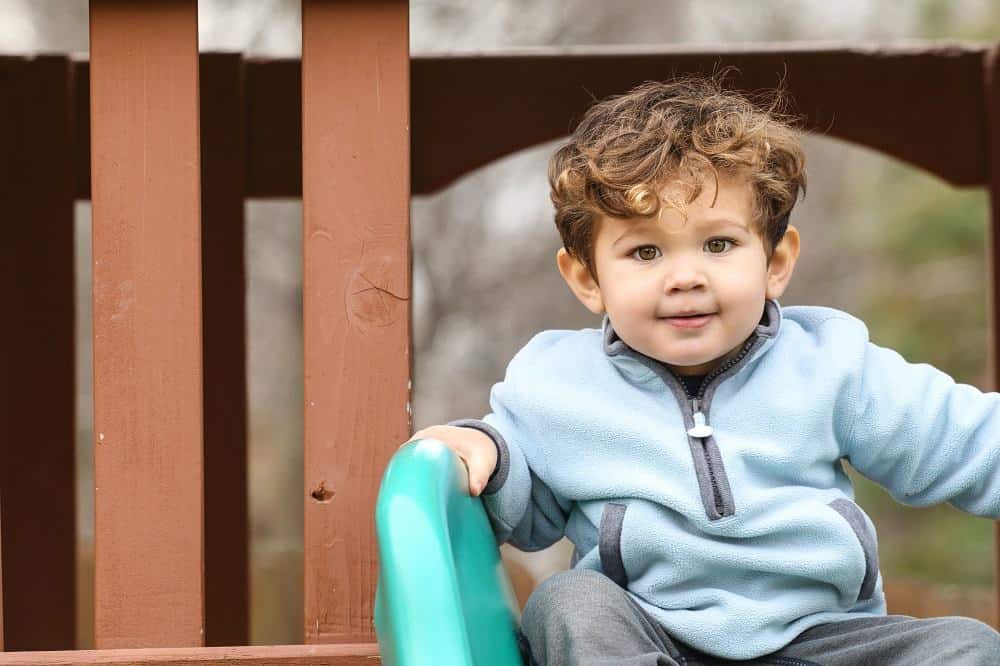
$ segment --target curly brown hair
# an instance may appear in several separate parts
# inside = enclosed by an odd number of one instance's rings
[[[555,221],[567,252],[586,264],[596,279],[592,253],[597,221],[604,215],[620,218],[650,218],[660,213],[661,201],[657,191],[669,182],[689,194],[685,202],[665,201],[668,205],[680,208],[699,197],[707,177],[714,177],[717,184],[719,173],[734,173],[748,179],[753,191],[754,218],[751,226],[763,240],[768,261],[786,229],[789,215],[800,193],[805,193],[804,154],[799,142],[795,119],[781,111],[786,99],[779,90],[752,101],[748,96],[722,88],[725,72],[709,77],[684,77],[665,82],[647,82],[622,95],[608,98],[590,107],[567,143],[557,150],[549,164],[550,195],[555,207]]]

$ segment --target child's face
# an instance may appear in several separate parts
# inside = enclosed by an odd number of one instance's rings
[[[560,269],[581,301],[596,313],[606,312],[617,334],[629,346],[664,363],[683,375],[708,373],[730,355],[736,353],[761,320],[765,298],[777,298],[783,293],[798,253],[798,234],[792,226],[768,264],[762,239],[751,229],[752,203],[750,186],[744,178],[720,174],[717,198],[713,180],[708,180],[698,198],[686,207],[687,221],[682,212],[664,203],[659,219],[625,220],[607,217],[600,220],[593,252],[599,284],[576,271],[561,250]],[[666,186],[659,195],[684,201],[676,186]]]

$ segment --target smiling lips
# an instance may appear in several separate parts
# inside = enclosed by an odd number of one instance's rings
[[[692,314],[664,317],[663,320],[674,327],[683,328],[699,328],[705,326],[710,320],[715,313],[699,314],[692,313]]]

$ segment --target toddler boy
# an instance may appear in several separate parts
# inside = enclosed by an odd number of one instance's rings
[[[722,89],[717,80],[696,78],[649,84],[594,105],[550,164],[551,194],[563,245],[556,265],[577,299],[604,321],[601,329],[545,331],[535,336],[511,361],[504,380],[493,387],[488,416],[420,430],[413,438],[437,438],[456,451],[469,468],[471,493],[481,494],[498,541],[537,551],[566,536],[574,543],[573,568],[549,578],[529,598],[520,627],[534,664],[714,664],[743,659],[762,664],[1000,664],[1000,634],[974,619],[887,617],[873,524],[856,503],[842,460],[885,487],[901,502],[919,507],[946,501],[967,512],[996,519],[1000,513],[1000,395],[982,393],[925,364],[909,364],[893,351],[871,344],[864,323],[834,308],[778,306],[799,256],[799,234],[788,217],[805,185],[804,156],[794,129],[778,114]]]

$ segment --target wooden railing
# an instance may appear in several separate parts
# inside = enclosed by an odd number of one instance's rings
[[[9,651],[74,647],[74,474],[73,205],[83,160],[93,211],[95,587],[95,645],[102,650],[248,643],[245,319],[242,210],[248,191],[245,151],[247,84],[240,56],[206,56],[199,68],[196,1],[162,0],[141,3],[95,0],[90,5],[90,61],[85,75],[65,56],[0,59],[0,145],[10,147],[1,191],[12,242],[1,251],[6,309],[15,314],[0,336],[8,355],[1,398],[10,428],[1,459],[5,635]],[[371,517],[381,471],[394,448],[409,436],[409,89],[408,8],[406,2],[351,3],[304,2],[301,104],[294,94],[304,138],[294,150],[303,157],[305,345],[305,641],[355,646],[321,653],[354,663],[375,653],[372,607],[376,560]],[[253,658],[295,660],[309,652],[283,648]],[[71,659],[101,661],[103,653],[81,652]],[[28,653],[7,653],[1,660],[26,659]],[[174,658],[148,653],[151,663]]]
[[[958,185],[987,186],[991,195],[991,353],[996,358],[996,272],[1000,147],[1000,91],[992,84],[997,51],[978,47],[839,48],[790,45],[702,52],[570,50],[408,58],[407,3],[304,0],[302,62],[245,60],[238,55],[198,54],[196,0],[92,1],[90,63],[62,56],[0,57],[0,185],[5,241],[0,246],[0,297],[10,318],[0,329],[5,362],[0,391],[6,443],[0,449],[2,506],[0,638],[8,648],[0,663],[368,663],[377,658],[371,621],[376,562],[372,517],[378,481],[392,450],[409,435],[410,275],[408,210],[410,193],[428,193],[503,155],[565,134],[590,100],[651,79],[732,64],[740,69],[732,84],[744,88],[773,87],[781,76],[811,128],[894,155]],[[245,198],[303,197],[305,420],[305,646],[220,648],[248,643],[245,277],[242,255]],[[88,198],[93,202],[93,274],[96,651],[41,652],[75,647],[73,203]]]

